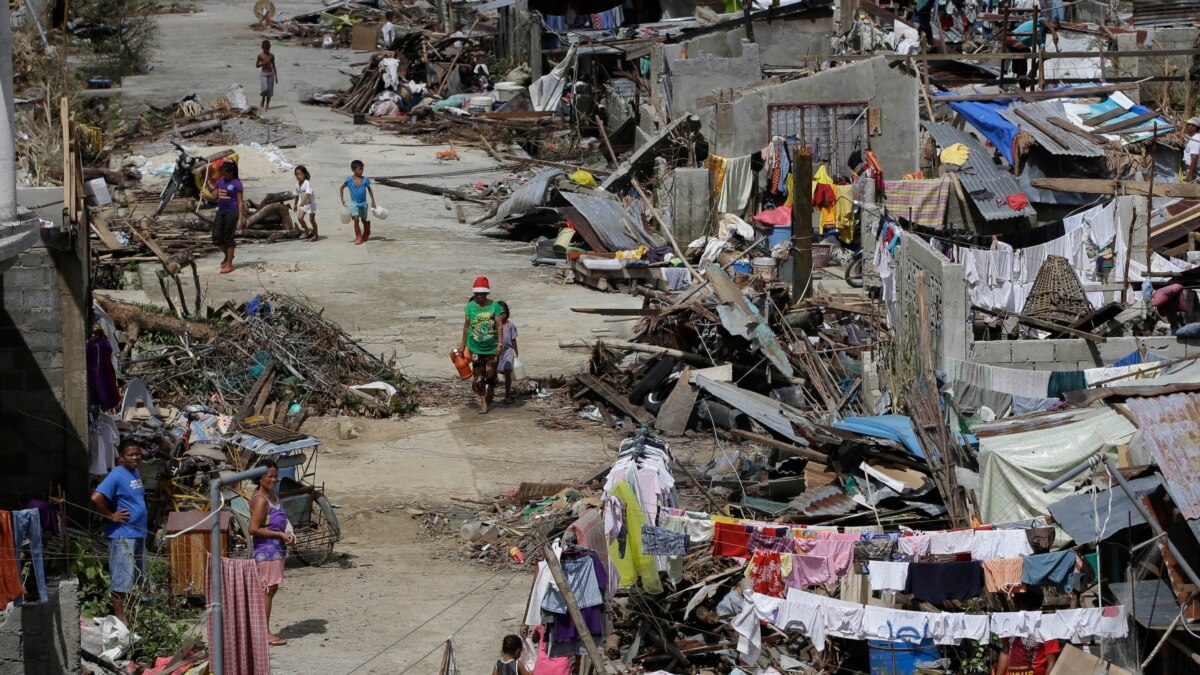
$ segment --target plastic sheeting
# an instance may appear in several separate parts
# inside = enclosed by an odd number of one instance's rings
[[[857,433],[862,435],[892,440],[902,443],[914,456],[925,458],[923,450],[914,432],[910,418],[906,416],[896,415],[883,415],[871,417],[850,417],[833,424],[834,428]]]
[[[1012,100],[999,100],[997,101],[966,101],[949,103],[950,107],[963,118],[998,149],[1009,165],[1013,164],[1014,142],[1019,129],[1001,116],[999,112],[1008,108]]]
[[[1137,429],[1125,417],[1107,407],[1082,411],[1077,410],[1035,417],[993,426],[998,427],[1010,426],[1019,430],[1001,435],[986,435],[977,427],[980,434],[981,500],[981,515],[985,523],[1006,522],[1047,515],[1050,505],[1071,495],[1079,479],[1069,482],[1048,494],[1041,488],[1098,451],[1116,456],[1116,446],[1128,443]]]
[[[550,73],[533,82],[529,88],[532,104],[535,111],[552,111],[557,110],[567,79],[567,71],[573,65],[577,51],[577,46],[572,45],[565,57]]]

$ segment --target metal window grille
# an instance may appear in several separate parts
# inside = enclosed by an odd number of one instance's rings
[[[770,138],[781,136],[790,141],[796,141],[808,146],[812,150],[814,166],[825,164],[832,177],[850,176],[848,160],[856,149],[864,153],[869,147],[867,115],[868,104],[856,102],[821,104],[773,104],[768,106],[768,131]]]

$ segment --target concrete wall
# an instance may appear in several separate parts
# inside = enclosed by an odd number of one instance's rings
[[[892,70],[883,58],[875,58],[824,71],[808,77],[790,81],[749,93],[730,103],[712,106],[699,113],[706,138],[715,139],[713,151],[720,155],[733,157],[746,155],[761,149],[768,141],[768,106],[772,104],[809,103],[866,102],[881,109],[881,134],[870,139],[872,148],[879,158],[886,175],[894,177],[919,170],[919,84],[917,80]],[[729,123],[718,125],[718,109],[722,105],[730,107]]]
[[[672,235],[683,245],[703,235],[708,232],[710,206],[709,173],[706,168],[676,168],[674,172],[674,178],[671,196]]]
[[[49,602],[45,604],[28,604],[4,614],[0,620],[0,675],[57,675],[80,672],[80,610],[77,580],[71,579],[54,584],[48,579]]]
[[[674,118],[686,112],[696,112],[696,100],[709,96],[722,89],[732,89],[761,80],[761,64],[758,45],[740,40],[732,45],[724,41],[725,35],[710,35],[693,40],[694,45],[680,44],[663,46],[664,61],[670,84],[670,112]]]
[[[970,331],[967,321],[968,297],[964,266],[950,261],[919,238],[905,235],[897,251],[895,275],[895,303],[889,307],[898,343],[902,345],[919,345],[917,332],[928,335],[935,369],[943,368],[945,358],[965,359],[970,339]],[[925,304],[928,320],[924,324],[920,320],[920,305],[917,295],[917,272],[924,272]]]
[[[832,8],[825,10],[809,12],[802,15],[775,22],[758,21],[753,24],[755,40],[760,46],[760,57],[764,66],[813,66],[813,62],[797,59],[803,55],[826,55],[832,53],[830,38],[835,28]]]
[[[1145,77],[1162,75],[1182,76],[1194,57],[1188,56],[1172,56],[1168,57],[1138,57],[1109,60],[1109,74],[1128,77]],[[1154,28],[1152,42],[1148,45],[1141,44],[1135,32],[1116,34],[1117,51],[1133,51],[1183,49],[1192,49],[1200,32],[1194,27]],[[1188,90],[1184,83],[1147,82],[1142,84],[1139,90],[1123,92],[1135,101],[1146,101],[1153,110],[1159,106],[1155,101],[1162,99],[1164,88],[1169,89],[1172,99],[1181,103]],[[1192,82],[1193,94],[1196,84]]]
[[[1172,336],[1137,338],[1131,337],[1109,338],[1106,342],[1094,345],[1083,339],[974,341],[970,346],[969,361],[1010,368],[1049,371],[1075,371],[1107,365],[1135,351],[1142,345],[1151,351],[1175,358],[1200,354],[1200,341],[1185,343]]]
[[[61,237],[62,229],[41,228],[42,242],[0,266],[0,466],[0,509],[23,505],[32,496],[46,496],[60,485],[74,504],[86,501],[88,467],[85,344],[87,336],[87,237]],[[18,199],[24,203],[44,204],[48,201],[36,191],[19,191]],[[44,215],[61,217],[61,204],[46,207]],[[61,201],[61,187],[54,190]]]

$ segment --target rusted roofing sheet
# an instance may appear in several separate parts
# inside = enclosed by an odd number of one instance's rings
[[[1145,445],[1154,455],[1170,494],[1183,516],[1188,519],[1200,518],[1200,395],[1186,393],[1150,398],[1132,398],[1125,401],[1141,431]]]
[[[1200,15],[1200,0],[1133,0],[1133,24],[1138,27],[1153,26],[1168,26],[1172,25],[1183,26],[1192,25]]]

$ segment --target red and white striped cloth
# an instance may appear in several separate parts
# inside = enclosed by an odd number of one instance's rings
[[[269,645],[269,631],[264,603],[263,591],[255,561],[246,559],[232,559],[223,557],[221,561],[221,596],[223,623],[223,658],[224,672],[240,675],[270,675]],[[213,605],[211,564],[207,572],[208,606]],[[213,645],[211,613],[208,624],[208,644]]]

